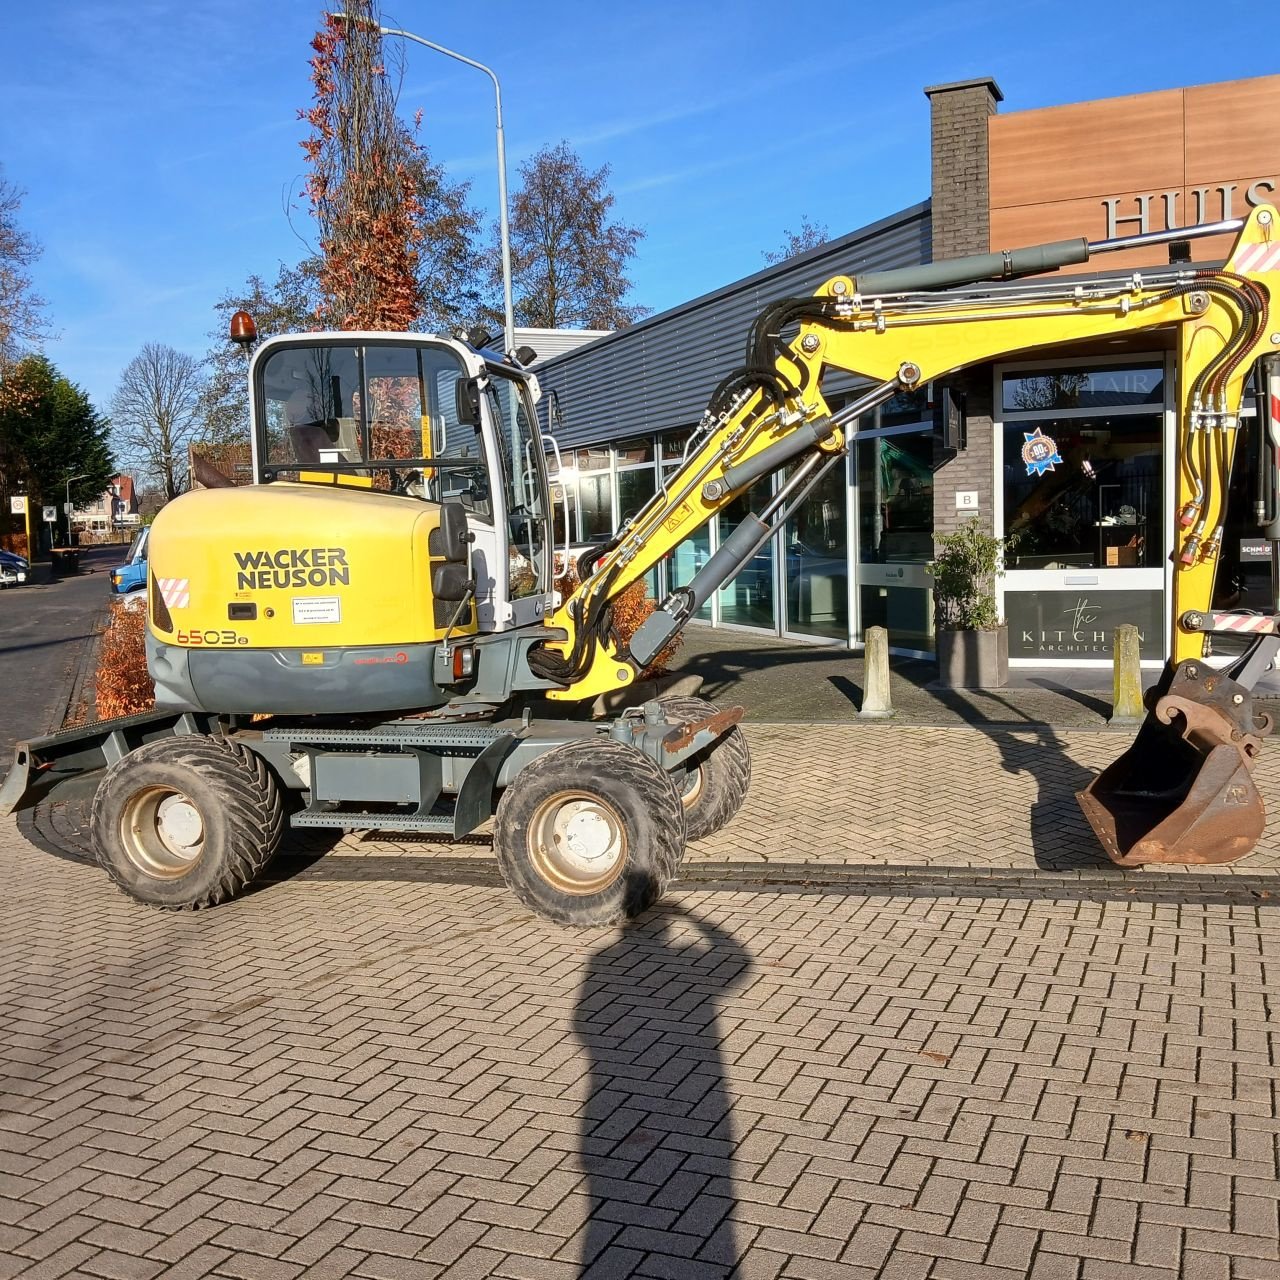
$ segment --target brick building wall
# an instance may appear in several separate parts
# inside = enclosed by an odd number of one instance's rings
[[[933,86],[924,90],[931,103],[932,235],[934,260],[990,252],[988,123],[1003,95],[993,78],[982,78]],[[994,502],[993,373],[991,365],[981,365],[947,381],[966,396],[967,446],[937,467],[934,479],[934,524],[937,535],[951,532],[976,514],[986,529],[993,530]],[[956,493],[963,491],[978,493],[978,511],[956,508]]]
[[[987,76],[982,78],[934,86],[924,89],[931,105],[932,199],[932,239],[934,260],[990,251],[988,120],[1004,97],[995,81]]]
[[[994,508],[994,443],[992,366],[983,364],[948,380],[954,390],[964,395],[966,404],[967,447],[936,467],[934,475],[934,534],[952,533],[964,522],[976,516],[987,530],[993,530]],[[956,494],[963,491],[978,493],[978,510],[974,511],[957,507]]]

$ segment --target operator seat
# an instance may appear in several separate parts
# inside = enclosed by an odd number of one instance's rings
[[[302,464],[318,464],[327,461],[357,462],[361,460],[355,419],[349,417],[323,418],[318,411],[311,392],[305,388],[299,388],[291,393],[284,406],[284,416],[295,459]]]

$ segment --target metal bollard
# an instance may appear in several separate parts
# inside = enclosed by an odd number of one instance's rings
[[[1116,627],[1113,634],[1113,706],[1109,724],[1129,724],[1141,721],[1145,717],[1139,651],[1139,632],[1135,625],[1123,624]]]
[[[862,718],[890,718],[895,714],[891,698],[888,646],[888,632],[884,627],[873,626],[866,629],[864,654],[865,670],[863,704],[858,714]]]

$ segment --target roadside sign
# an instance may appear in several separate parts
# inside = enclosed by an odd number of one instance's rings
[[[71,516],[75,509],[73,504],[67,501],[64,505],[64,509],[67,515]]]
[[[26,496],[11,496],[11,513],[15,515],[25,515],[27,510],[27,500]]]
[[[57,518],[57,510],[55,505],[43,505],[43,521],[50,523],[54,523]]]

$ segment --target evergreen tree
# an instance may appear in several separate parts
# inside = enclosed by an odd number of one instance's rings
[[[85,391],[62,375],[44,356],[28,356],[10,366],[0,381],[0,472],[4,479],[4,512],[9,512],[8,498],[24,485],[36,514],[43,502],[61,508],[66,499],[68,476],[80,476],[70,486],[71,503],[82,506],[100,497],[117,471],[108,442],[108,422],[92,405]]]

